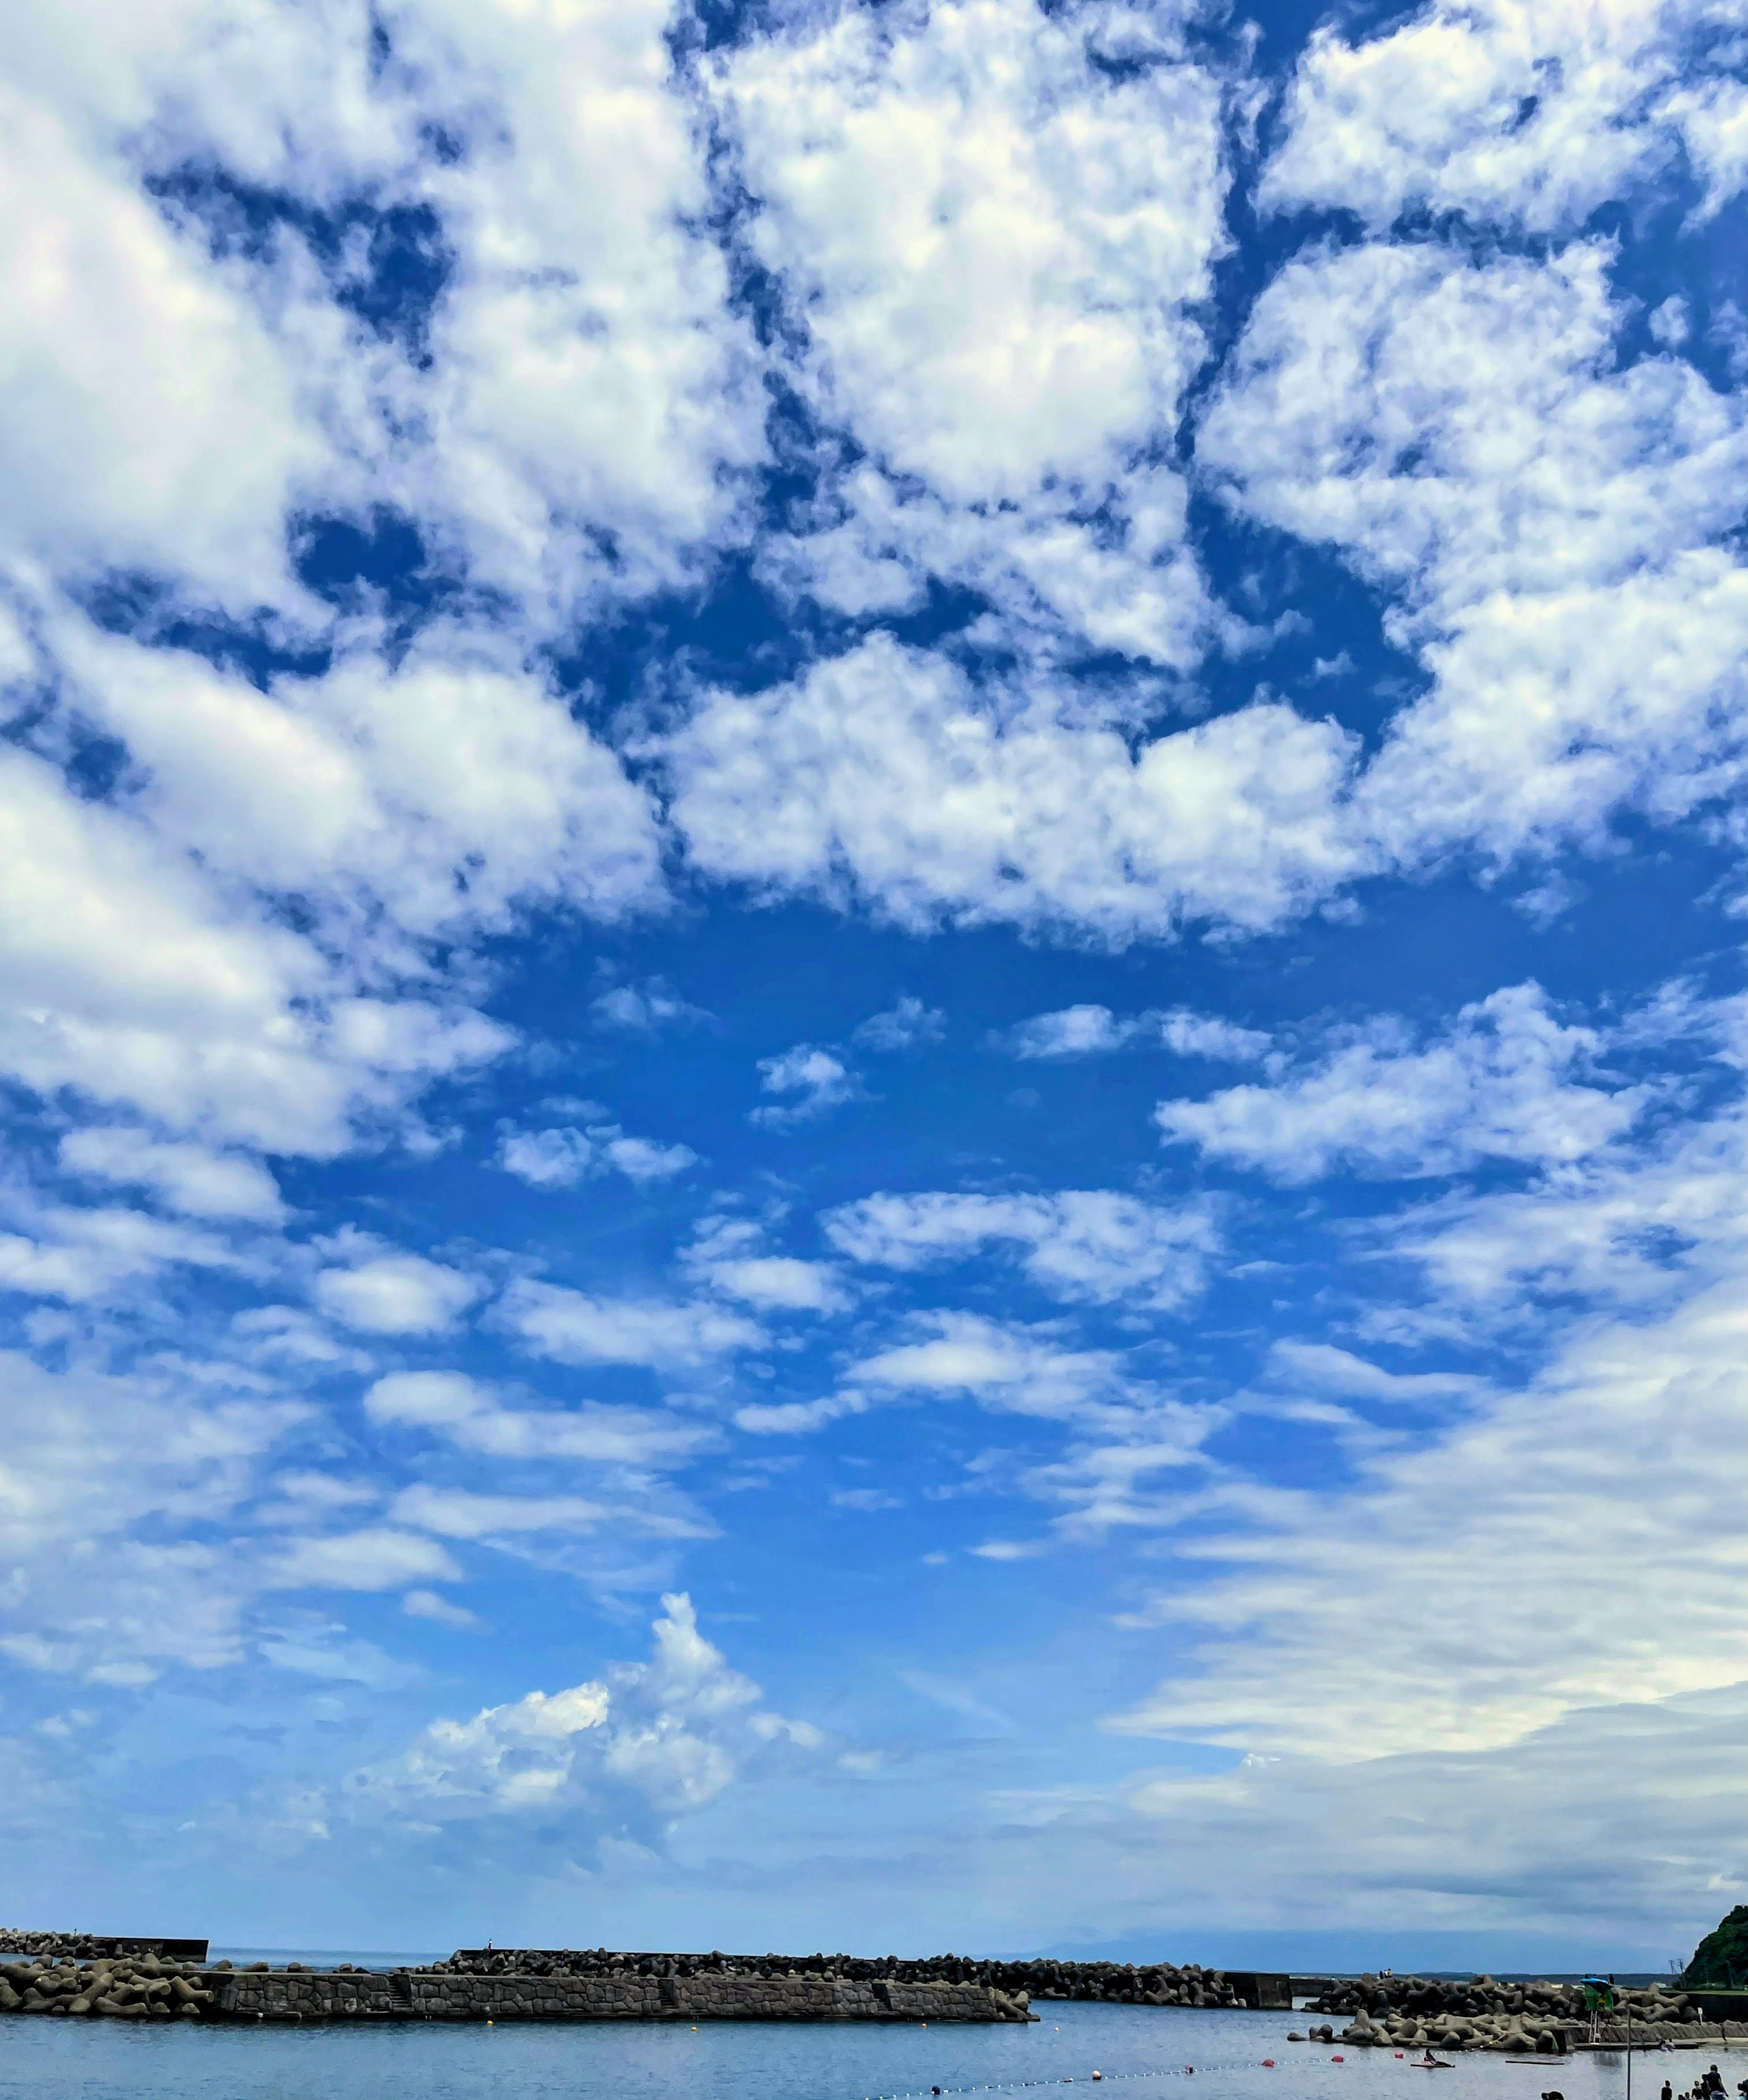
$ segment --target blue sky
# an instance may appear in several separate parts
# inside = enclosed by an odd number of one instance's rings
[[[0,365],[0,821],[5,1437],[0,1440],[0,1845],[17,1921],[195,1930],[253,1944],[1118,1947],[1191,1960],[1662,1964],[1742,1897],[1741,673],[1743,43],[1706,4],[1217,10],[1006,0],[865,7],[550,7],[80,2],[14,10],[0,31],[9,341]]]

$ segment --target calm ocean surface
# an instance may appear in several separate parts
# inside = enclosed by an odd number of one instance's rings
[[[1428,2080],[1440,2100],[1533,2100],[1555,2087],[1569,2100],[1625,2100],[1624,2058],[1609,2055],[1523,2066],[1491,2058],[1460,2058],[1451,2071],[1419,2072],[1385,2051],[1350,2052],[1336,2065],[1330,2049],[1284,2041],[1294,2016],[1071,2004],[1051,2006],[1039,2026],[890,2027],[719,2023],[689,2027],[636,2025],[231,2028],[0,2018],[0,2095],[6,2100],[875,2100],[875,2096],[1011,2092],[1103,2074],[1101,2092],[1179,2100],[1285,2100],[1288,2094],[1370,2100],[1418,2100]],[[1741,2071],[1740,2045],[1733,2062],[1716,2050],[1635,2058],[1633,2100],[1654,2100],[1665,2075],[1682,2091],[1715,2055],[1733,2088]]]

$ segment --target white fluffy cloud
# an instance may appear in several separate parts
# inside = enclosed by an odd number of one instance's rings
[[[460,1578],[461,1571],[443,1548],[409,1530],[375,1526],[355,1532],[294,1539],[269,1560],[262,1572],[263,1586],[274,1590],[330,1589],[370,1592],[403,1588],[412,1584]]]
[[[1119,1360],[1109,1352],[1065,1349],[1053,1334],[958,1312],[916,1315],[916,1339],[898,1343],[856,1363],[848,1381],[856,1387],[923,1396],[968,1395],[997,1409],[1050,1418],[1076,1415],[1120,1383]]]
[[[763,1228],[750,1220],[720,1217],[704,1221],[682,1257],[688,1271],[719,1294],[767,1312],[792,1311],[830,1314],[846,1308],[852,1297],[832,1264],[771,1252]]]
[[[0,239],[0,269],[11,290],[7,346],[0,360],[0,466],[9,492],[0,558],[7,571],[43,562],[73,583],[95,580],[112,567],[174,576],[197,597],[245,614],[256,602],[298,602],[285,560],[287,514],[338,470],[331,435],[320,425],[321,390],[297,355],[310,315],[294,298],[288,330],[276,329],[264,307],[287,305],[284,280],[264,282],[258,302],[243,270],[214,267],[199,233],[174,228],[141,189],[120,130],[149,121],[149,95],[112,80],[94,98],[73,70],[77,22],[0,31],[1,179],[8,193],[35,200],[32,212],[11,214]],[[320,365],[336,331],[316,326]]]
[[[528,1350],[553,1361],[571,1364],[616,1363],[667,1370],[695,1367],[724,1355],[760,1345],[764,1331],[744,1316],[708,1302],[595,1298],[575,1290],[526,1279],[512,1285],[499,1304],[498,1317]]]
[[[272,1176],[257,1161],[240,1155],[220,1154],[204,1146],[156,1140],[138,1128],[94,1126],[68,1133],[59,1143],[60,1165],[71,1173],[94,1180],[148,1188],[170,1210],[204,1218],[231,1218],[270,1224],[282,1222],[285,1211]]]
[[[653,1034],[665,1026],[705,1022],[711,1017],[702,1009],[688,1002],[661,977],[654,977],[636,984],[620,984],[598,995],[591,1004],[590,1014],[598,1026],[641,1034]]]
[[[359,1332],[386,1335],[442,1333],[451,1329],[482,1293],[482,1285],[456,1269],[390,1247],[368,1235],[346,1231],[326,1245],[326,1251],[341,1259],[317,1273],[311,1291],[320,1311]]]
[[[62,703],[37,728],[40,758],[57,761],[72,712],[124,744],[129,764],[107,801],[65,793],[51,765],[14,748],[6,760],[0,956],[17,991],[0,1035],[0,1069],[39,1091],[68,1086],[190,1135],[328,1154],[368,1124],[395,1123],[425,1081],[501,1052],[511,1039],[433,982],[429,942],[466,945],[541,904],[613,916],[661,895],[649,804],[509,640],[591,596],[676,579],[736,513],[733,471],[760,443],[742,329],[724,311],[722,257],[695,220],[707,195],[693,123],[654,2],[596,20],[429,3],[398,11],[390,30],[350,0],[310,7],[178,0],[147,38],[104,0],[0,28],[11,190],[43,205],[12,223],[4,262],[18,307],[0,369],[0,452],[10,493],[0,562],[21,619],[1,653],[29,695]],[[386,509],[412,514],[435,558],[507,593],[490,622],[436,625],[385,651],[370,620],[341,624],[289,580],[287,550],[310,517]],[[269,619],[262,638],[328,667],[253,682],[188,652],[98,631],[67,598],[115,569],[148,575],[171,602]],[[337,262],[292,220],[381,209],[425,214],[448,274],[416,355],[345,306],[372,267],[362,218]],[[287,201],[291,218],[246,240],[229,179]],[[206,176],[226,227],[198,221]]]
[[[858,1078],[834,1052],[821,1046],[804,1043],[759,1062],[761,1090],[782,1098],[751,1110],[749,1120],[761,1127],[782,1130],[817,1121],[839,1105],[859,1097],[862,1091]]]
[[[165,1220],[125,1207],[40,1206],[26,1202],[8,1204],[11,1222],[25,1229],[0,1233],[0,1286],[27,1295],[56,1298],[76,1304],[101,1300],[134,1279],[148,1278],[174,1265],[212,1270],[245,1270],[251,1265],[227,1240],[214,1233]]]
[[[1099,1004],[1082,1004],[1034,1016],[1013,1027],[1006,1040],[1015,1055],[1024,1060],[1055,1060],[1106,1053],[1138,1043],[1159,1043],[1177,1056],[1241,1063],[1257,1061],[1269,1052],[1272,1039],[1264,1031],[1248,1029],[1226,1020],[1182,1008],[1120,1016]]]
[[[1411,1315],[1379,1306],[1368,1317],[1379,1333],[1465,1332],[1472,1321],[1486,1326],[1521,1320],[1539,1298],[1653,1309],[1686,1288],[1693,1263],[1727,1241],[1744,1210],[1742,1120],[1734,1110],[1677,1126],[1634,1149],[1615,1147],[1590,1158],[1549,1169],[1525,1189],[1449,1197],[1392,1219],[1385,1245],[1389,1253],[1419,1265],[1433,1295],[1429,1309]]]
[[[0,949],[12,995],[0,1021],[0,1058],[18,1080],[43,1091],[70,1085],[104,1101],[134,1104],[175,1129],[203,1128],[284,1149],[333,1148],[340,1143],[357,1070],[324,1056],[329,1030],[309,1008],[325,989],[326,970],[312,946],[286,930],[249,922],[130,812],[74,799],[50,765],[11,746],[0,755]]]
[[[1143,1426],[1153,1406],[1152,1396],[1131,1389],[1119,1352],[1067,1347],[1059,1330],[1049,1326],[1031,1326],[954,1310],[917,1313],[905,1324],[909,1336],[847,1366],[837,1390],[815,1401],[745,1405],[733,1417],[738,1427],[756,1435],[805,1434],[878,1405],[936,1399],[971,1399],[984,1409],[1130,1436]]]
[[[759,892],[814,893],[843,907],[859,902],[917,930],[943,922],[1077,925],[1116,942],[1171,932],[1182,919],[1205,917],[1259,929],[1321,897],[1357,865],[1334,807],[1351,761],[1351,741],[1332,723],[1308,721],[1280,704],[1259,704],[1142,744],[1137,757],[1116,732],[1077,729],[1055,719],[1046,699],[1007,717],[947,661],[876,635],[844,656],[814,665],[797,681],[751,696],[711,692],[666,747],[676,819],[699,867]]]
[[[1026,1463],[1001,1448],[984,1452],[971,1466],[972,1480],[1043,1503],[1055,1512],[1045,1539],[988,1538],[972,1553],[997,1563],[1032,1557],[1051,1546],[1099,1542],[1116,1528],[1169,1528],[1204,1499],[1210,1463],[1201,1447],[1228,1417],[1221,1405],[1185,1404],[1133,1379],[1121,1352],[1073,1348],[1057,1326],[1028,1326],[960,1312],[934,1312],[911,1316],[905,1338],[847,1367],[837,1390],[816,1401],[755,1404],[738,1409],[734,1421],[744,1432],[758,1436],[801,1436],[874,1406],[969,1400],[986,1414],[1053,1425],[1067,1435],[1059,1456]]]
[[[1111,1191],[1069,1191],[1049,1195],[993,1196],[935,1192],[909,1195],[879,1193],[828,1212],[821,1222],[831,1243],[855,1262],[907,1271],[969,1259],[991,1244],[1015,1248],[1030,1281],[1054,1296],[1071,1302],[1110,1303],[1129,1298],[1161,1311],[1178,1308],[1202,1288],[1209,1258],[1221,1245],[1220,1229],[1206,1203],[1166,1207]]]
[[[419,1485],[403,1490],[395,1498],[390,1514],[396,1523],[445,1538],[474,1541],[532,1531],[583,1531],[593,1529],[613,1515],[602,1503],[575,1495],[522,1496],[484,1494],[469,1489]]]
[[[11,186],[46,198],[7,275],[26,292],[13,449],[26,502],[11,514],[39,553],[170,571],[200,594],[284,600],[284,541],[291,510],[398,500],[439,546],[542,619],[594,592],[677,579],[694,549],[734,523],[733,471],[760,448],[746,334],[727,312],[721,254],[695,227],[709,200],[693,119],[665,41],[669,10],[658,0],[583,16],[425,0],[384,24],[348,0],[310,9],[199,0],[173,8],[146,41],[104,0],[82,0],[50,27],[5,38],[0,60],[29,99],[23,121],[7,126],[23,163]],[[318,210],[354,200],[435,213],[448,276],[415,356],[347,314],[297,232],[214,263],[197,225],[174,229],[143,192],[143,177],[213,167]]]
[[[654,1140],[627,1136],[618,1124],[608,1123],[579,1129],[569,1126],[505,1133],[500,1145],[499,1165],[535,1188],[567,1188],[614,1171],[638,1184],[667,1180],[697,1162],[698,1155],[685,1144],[663,1145]]]
[[[1431,686],[1389,721],[1379,752],[1361,769],[1357,741],[1270,698],[1137,745],[1077,713],[1079,694],[1042,676],[980,687],[949,662],[878,635],[760,694],[707,690],[664,748],[676,821],[698,867],[762,894],[800,893],[871,908],[909,928],[997,921],[1070,927],[1116,942],[1169,933],[1187,920],[1257,930],[1319,905],[1358,874],[1421,868],[1459,850],[1501,864],[1597,842],[1618,811],[1670,821],[1727,792],[1736,774],[1748,581],[1726,546],[1744,463],[1742,412],[1670,354],[1618,365],[1607,250],[1581,242],[1550,259],[1474,260],[1437,245],[1320,250],[1283,268],[1261,294],[1198,434],[1198,466],[1239,512],[1338,551],[1391,596],[1385,631],[1423,657]]]
[[[681,580],[715,540],[740,531],[734,474],[762,454],[761,403],[749,333],[729,314],[723,254],[701,224],[711,206],[697,116],[676,76],[667,0],[577,12],[427,0],[398,17],[395,33],[413,79],[439,82],[440,117],[468,140],[465,155],[419,170],[418,192],[437,207],[457,260],[454,280],[433,320],[433,369],[423,388],[433,443],[415,465],[430,508],[449,523],[481,578],[561,615],[588,593]]]
[[[653,1816],[658,1825],[702,1807],[732,1784],[743,1764],[764,1745],[780,1738],[807,1748],[822,1740],[808,1724],[789,1722],[760,1707],[761,1692],[699,1633],[690,1598],[669,1594],[654,1626],[655,1651],[649,1662],[614,1667],[605,1675],[553,1694],[535,1691],[515,1701],[484,1709],[468,1722],[433,1722],[398,1759],[357,1772],[347,1784],[352,1811],[363,1820],[415,1814],[420,1820],[521,1813]]]
[[[1385,34],[1354,42],[1328,25],[1314,32],[1287,98],[1285,138],[1262,176],[1261,201],[1279,209],[1303,205],[1353,210],[1378,230],[1413,206],[1438,216],[1451,211],[1543,234],[1575,229],[1600,205],[1671,172],[1683,147],[1714,210],[1741,184],[1748,161],[1748,103],[1729,69],[1731,46],[1723,12],[1706,0],[1628,0],[1600,11],[1577,0],[1481,0],[1481,5],[1430,5]]]
[[[852,1039],[858,1045],[877,1052],[898,1052],[939,1041],[945,1031],[945,1013],[940,1009],[929,1008],[924,1001],[913,995],[900,994],[892,1008],[868,1017],[853,1030]]]
[[[1182,1099],[1160,1102],[1155,1117],[1168,1142],[1195,1144],[1209,1157],[1264,1171],[1288,1183],[1314,1180],[1340,1165],[1367,1173],[1412,1176],[1455,1172],[1488,1158],[1548,1165],[1579,1160],[1624,1133],[1648,1101],[1647,1088],[1583,1084],[1603,1046],[1596,1030],[1559,1021],[1538,986],[1507,988],[1462,1009],[1445,1037],[1419,1048],[1402,1023],[1389,1019],[1367,1023],[1308,1066],[1282,1072],[1270,1084],[1232,1087],[1200,1101]]]
[[[1498,862],[1594,840],[1616,810],[1635,805],[1666,821],[1727,788],[1736,751],[1728,716],[1740,696],[1748,579],[1724,549],[1743,464],[1743,413],[1684,360],[1666,355],[1617,365],[1606,248],[1581,242],[1544,262],[1512,257],[1477,262],[1439,246],[1372,246],[1316,253],[1283,269],[1261,295],[1201,431],[1197,458],[1239,511],[1339,550],[1361,574],[1401,594],[1386,629],[1423,654],[1432,688],[1398,714],[1355,791],[1350,833],[1383,866],[1412,867],[1465,845]]]
[[[459,720],[470,705],[494,708],[494,690],[452,688],[457,747],[412,765],[407,783],[370,783],[352,742],[366,726],[325,727],[194,659],[87,638],[81,662],[104,684],[86,688],[93,714],[125,731],[152,770],[140,785],[107,802],[80,797],[44,756],[10,744],[0,759],[0,958],[13,994],[0,1021],[0,1067],[39,1092],[63,1089],[146,1115],[173,1133],[296,1154],[332,1154],[363,1132],[403,1122],[410,1101],[431,1080],[499,1057],[514,1038],[431,981],[419,944],[504,926],[511,902],[563,872],[562,837],[589,822],[589,794],[553,803],[550,781],[539,788],[557,863],[492,876],[494,827],[538,829],[539,815],[511,776],[562,765],[557,749],[516,751],[517,708],[553,718],[560,744],[573,735],[554,704],[504,685],[502,719],[477,735]],[[647,818],[633,796],[627,834],[609,813],[602,870],[629,840],[632,861],[648,847]],[[578,762],[607,796],[631,794],[612,761],[597,750]],[[383,768],[411,720],[374,724],[362,738]],[[456,875],[469,862],[482,884],[478,904],[456,903]],[[311,929],[293,932],[285,904],[293,897]],[[434,810],[449,781],[454,829]]]
[[[938,0],[894,11],[855,7],[733,50],[712,75],[758,209],[751,236],[808,331],[803,380],[821,414],[852,435],[870,462],[839,479],[808,532],[767,557],[771,571],[853,613],[916,601],[928,572],[974,585],[1019,619],[1058,623],[1099,646],[1184,667],[1209,620],[1203,586],[1185,547],[1182,483],[1160,460],[1204,341],[1190,310],[1208,295],[1211,262],[1223,245],[1219,82],[1184,55],[1169,20],[1124,7],[1045,11],[1028,0]]]
[[[660,1469],[684,1462],[716,1442],[719,1433],[711,1424],[653,1410],[588,1404],[564,1408],[508,1405],[495,1388],[458,1372],[393,1373],[377,1380],[364,1395],[365,1413],[377,1424],[420,1430],[478,1456],[516,1461],[572,1461],[597,1468]]]
[[[376,914],[409,942],[506,930],[518,904],[561,902],[608,918],[658,898],[657,842],[648,802],[547,684],[490,637],[435,625],[391,668],[363,638],[319,677],[279,676],[266,690],[191,653],[103,636],[69,616],[55,624],[55,660],[92,717],[122,739],[144,774],[132,803],[157,831],[236,880],[272,894],[293,891],[337,915],[353,953]]]

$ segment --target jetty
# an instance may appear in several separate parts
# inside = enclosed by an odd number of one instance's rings
[[[301,1964],[208,1962],[206,1940],[0,1930],[0,2013],[46,2016],[253,2022],[600,2020],[1018,2023],[1037,2020],[1033,2001],[1083,2001],[1220,2010],[1290,2008],[1291,1978],[1186,1965],[984,1960],[949,1953],[922,1959],[826,1955],[636,1952],[592,1949],[462,1949],[444,1961],[382,1971],[350,1963],[318,1971]]]
[[[474,1948],[429,1963],[384,1970],[348,1962],[317,1970],[300,1963],[210,1961],[204,1939],[0,1930],[0,2013],[15,2016],[247,2023],[745,2021],[983,2023],[1036,2022],[1037,2004],[1072,2001],[1229,2011],[1269,2010],[1331,2015],[1288,2039],[1357,2047],[1478,2049],[1555,2056],[1585,2045],[1642,2045],[1748,2039],[1743,2020],[1711,2017],[1706,1995],[1662,1984],[1622,1991],[1601,2028],[1587,2018],[1582,1988],[1570,1983],[1378,1975],[1337,1980],[1161,1963],[883,1957]]]

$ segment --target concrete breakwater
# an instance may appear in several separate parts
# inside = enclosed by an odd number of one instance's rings
[[[447,1970],[390,1972],[233,1972],[219,1981],[214,1992],[214,2017],[248,2020],[403,2019],[460,2021],[754,2020],[981,2023],[1032,2019],[1025,1999],[975,1984],[849,1982],[811,1974],[773,1977],[710,1974],[686,1977],[531,1975],[505,1970],[484,1975]]]
[[[347,1965],[315,1972],[294,1961],[280,1969],[174,1962],[152,1952],[85,1958],[52,1947],[14,1960],[0,1959],[0,2013],[53,2017],[238,2021],[753,2020],[1024,2023],[1032,2018],[1027,1996],[972,1982],[874,1978],[861,1980],[755,1965],[679,1975],[670,1960],[664,1974],[610,1965],[598,1973],[568,1974],[546,1959],[541,1974],[524,1974],[513,1959],[495,1955],[490,1973],[474,1973],[459,1961],[381,1972]]]
[[[101,1956],[83,1961],[66,1955],[0,1961],[0,2013],[138,2018],[200,2018],[213,2012],[216,2002],[211,1974],[196,1964],[168,1961],[155,1953],[139,1956]]]
[[[78,1961],[152,1954],[174,1961],[205,1963],[210,1943],[206,1939],[99,1935],[76,1932],[35,1932],[0,1927],[0,1957],[17,1956],[54,1958],[65,1957]]]
[[[605,1949],[486,1949],[461,1950],[432,1970],[475,1974],[499,1973],[586,1977],[820,1976],[849,1983],[971,1984],[1043,2000],[1116,2002],[1216,2009],[1291,2009],[1292,1979],[1283,1974],[1217,1970],[1169,1963],[1139,1965],[1050,1959],[1003,1961],[948,1954],[920,1958],[853,1957],[840,1953],[727,1955],[723,1953],[625,1952]]]
[[[258,1963],[245,1970],[172,1958],[205,1942],[125,1940],[92,1935],[9,1931],[0,1935],[0,2011],[54,2016],[238,2020],[431,2019],[722,2019],[1026,2021],[1033,1999],[1219,2008],[1290,2006],[1289,1978],[1203,1969],[1200,1965],[982,1960],[952,1954],[920,1958],[611,1952],[607,1949],[462,1949],[446,1961],[383,1973],[341,1965],[331,1971]]]
[[[420,1965],[412,1974],[671,1979],[708,1977],[773,1979],[810,1975],[849,1983],[962,1983],[1041,1999],[1234,2010],[1291,2010],[1295,1980],[1284,1974],[1228,1970],[1163,1961],[1141,1965],[1043,1957],[1024,1960],[984,1959],[949,1952],[923,1957],[866,1957],[819,1952],[805,1954],[615,1951],[607,1948],[508,1949],[487,1948],[459,1950],[447,1960]],[[0,1929],[0,1957],[10,1952],[49,1961],[153,1953],[165,1960],[204,1960],[206,1940],[117,1939],[90,1935]]]

